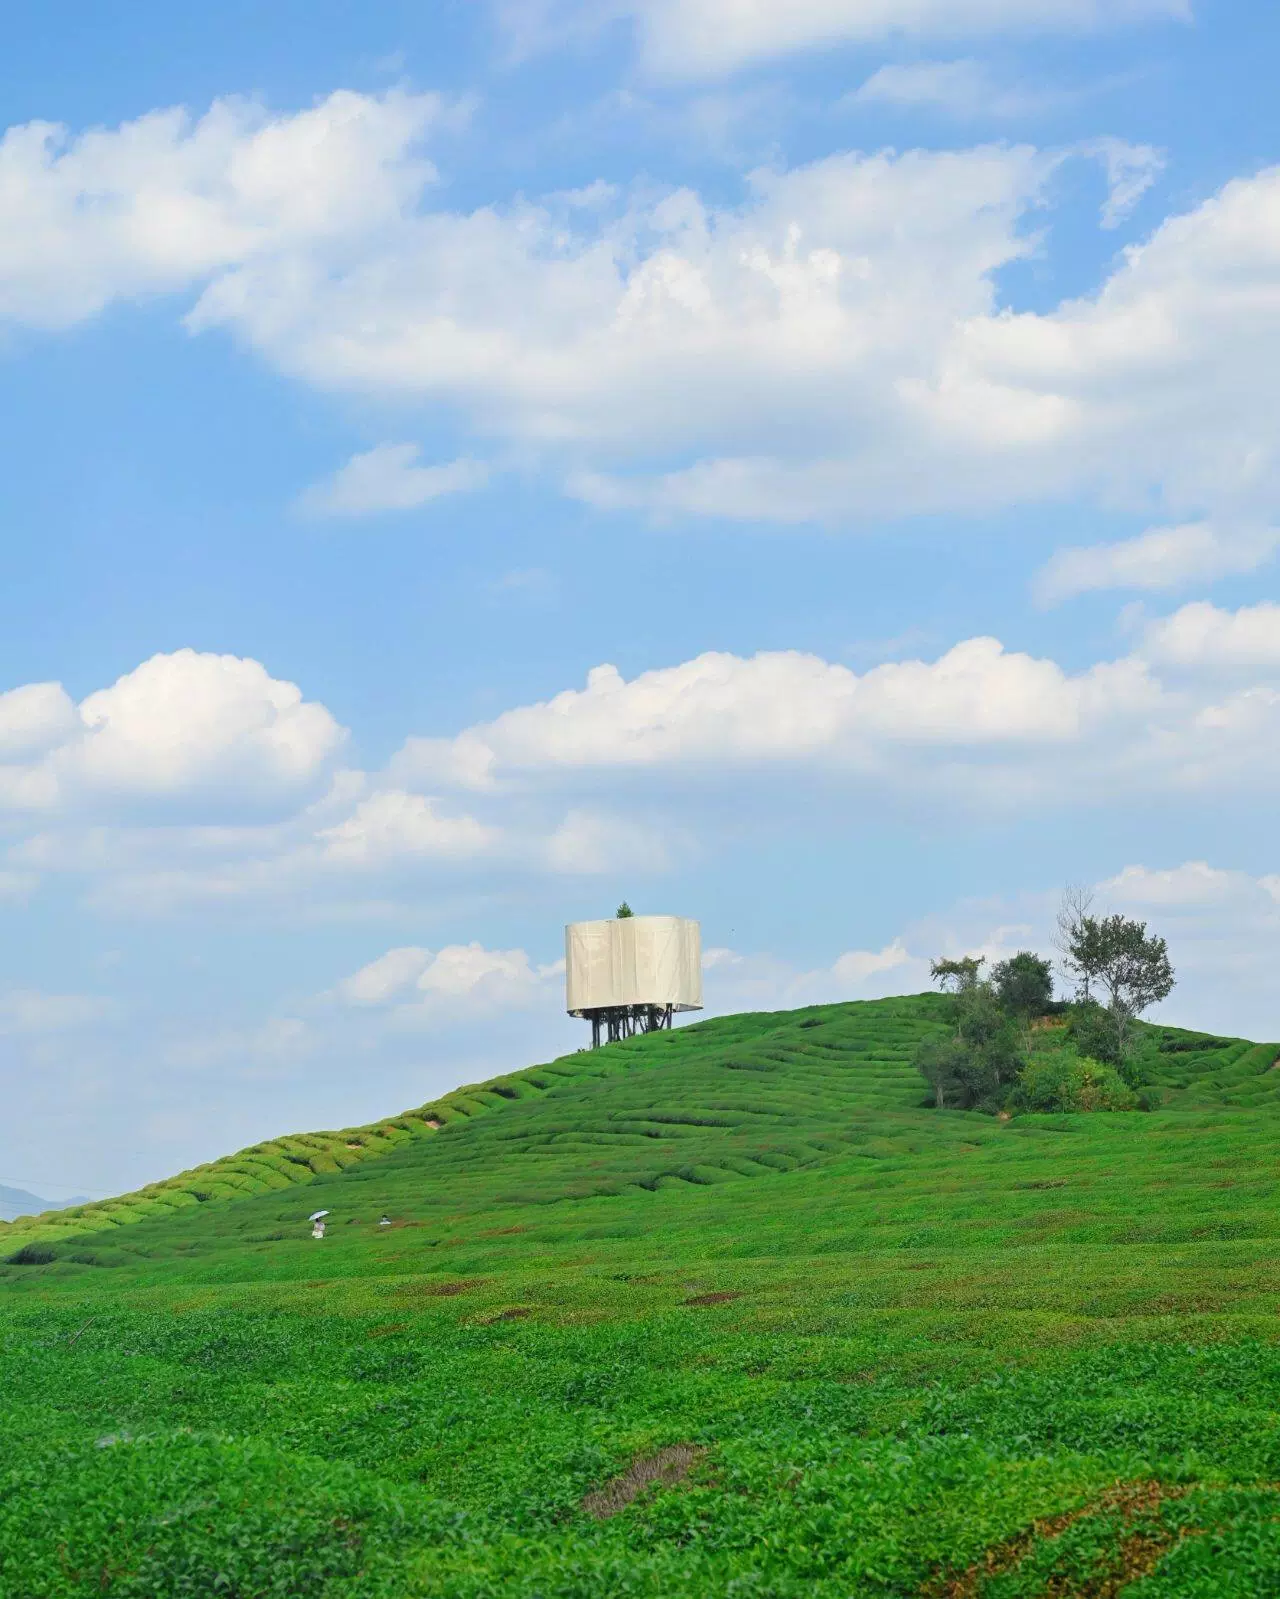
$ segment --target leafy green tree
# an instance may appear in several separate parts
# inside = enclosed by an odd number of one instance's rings
[[[931,962],[930,975],[944,992],[962,994],[975,988],[979,983],[981,968],[985,963],[985,958],[963,957],[955,960],[940,958]]]
[[[972,1107],[999,1110],[1025,1061],[1014,1021],[1002,1008],[991,983],[978,983],[960,996],[957,1032],[972,1052],[973,1062],[967,1078]]]
[[[956,1035],[942,1039],[930,1040],[923,1044],[916,1053],[915,1062],[917,1068],[933,1091],[936,1109],[964,1108],[968,1093],[967,1083],[971,1070],[971,1052],[968,1045]]]
[[[1053,979],[1051,962],[1028,951],[1020,951],[1006,960],[998,963],[992,968],[991,983],[1001,1008],[1020,1023],[1025,1035],[1029,1035],[1031,1021],[1047,1012],[1053,1000]]]
[[[634,913],[628,903],[624,900],[618,907],[615,914],[616,919],[626,919],[634,917]]]
[[[953,985],[955,1032],[951,1038],[926,1044],[916,1054],[915,1065],[933,1089],[937,1108],[978,1109],[994,1112],[1002,1106],[1024,1062],[1014,1022],[1002,1008],[990,983],[979,980],[980,960],[971,957],[958,961],[934,961],[934,974],[946,984]]]
[[[1106,993],[1119,1057],[1123,1061],[1131,1047],[1133,1021],[1153,1005],[1167,997],[1176,984],[1165,938],[1148,933],[1146,923],[1116,915],[1100,918],[1084,915],[1079,918],[1069,943],[1069,957],[1083,977],[1081,998],[1087,1001],[1094,984]]]

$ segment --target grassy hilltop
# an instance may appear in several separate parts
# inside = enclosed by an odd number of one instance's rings
[[[705,1022],[515,1073],[366,1128],[272,1141],[122,1199],[0,1227],[0,1588],[6,1599],[105,1594],[121,1599],[637,1596],[840,1599],[856,1594],[1023,1599],[1039,1596],[1241,1596],[1280,1592],[1280,1181],[1280,1047],[1144,1027],[1149,1112],[997,1118],[931,1109],[912,1053],[948,1027],[945,1000],[924,996]],[[331,1210],[324,1241],[310,1239],[306,1215]]]

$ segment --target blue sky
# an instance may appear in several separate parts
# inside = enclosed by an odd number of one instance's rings
[[[781,1005],[921,988],[930,955],[1046,946],[1058,893],[1070,881],[1167,932],[1181,978],[1169,1019],[1276,1038],[1280,887],[1274,823],[1280,725],[1280,475],[1274,438],[1280,349],[1280,160],[1272,102],[1280,19],[1260,4],[1074,0],[497,0],[491,4],[183,8],[10,6],[0,76],[0,518],[7,560],[0,602],[1,1181],[48,1194],[113,1191],[284,1130],[357,1122],[581,1041],[560,1010],[561,925],[618,903],[702,919],[711,1008]]]

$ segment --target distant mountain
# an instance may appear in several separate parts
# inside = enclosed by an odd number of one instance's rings
[[[86,1202],[86,1196],[78,1196],[64,1201],[55,1201],[42,1198],[24,1190],[0,1185],[0,1220],[11,1221],[19,1217],[37,1215],[46,1211],[62,1209]]]

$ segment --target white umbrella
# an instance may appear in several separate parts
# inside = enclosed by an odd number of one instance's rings
[[[328,1216],[331,1212],[328,1210],[319,1210],[308,1217],[308,1220],[313,1222]]]

